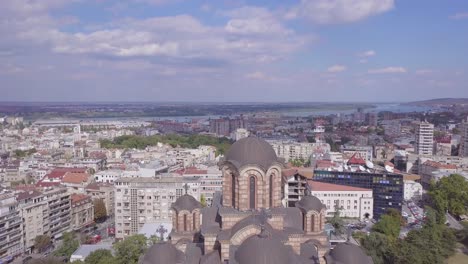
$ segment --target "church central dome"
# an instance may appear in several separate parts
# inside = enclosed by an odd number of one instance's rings
[[[279,161],[274,150],[270,144],[264,140],[257,137],[251,136],[239,140],[233,144],[229,150],[226,155],[225,160],[231,162],[239,168],[248,165],[258,165],[266,169],[274,163]]]

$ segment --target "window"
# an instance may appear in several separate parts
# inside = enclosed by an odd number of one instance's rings
[[[235,198],[236,194],[235,187],[236,181],[235,183],[235,178],[234,174],[231,174],[231,197],[232,195],[231,199],[232,207],[235,207]]]
[[[270,207],[273,207],[273,180],[274,174],[271,174],[270,179],[269,186],[270,184],[269,195],[269,201]]]
[[[187,231],[187,214],[184,214],[183,222],[184,224],[184,231]]]
[[[250,200],[249,206],[250,204],[250,209],[255,209],[256,193],[256,181],[255,176],[250,176],[250,190],[249,194]]]

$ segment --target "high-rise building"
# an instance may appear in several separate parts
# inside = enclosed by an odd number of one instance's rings
[[[424,122],[420,122],[417,126],[416,131],[416,153],[422,155],[432,155],[433,153],[434,139],[434,125],[425,121]]]
[[[17,207],[18,203],[14,194],[14,193],[8,190],[1,190],[0,193],[0,257],[0,263],[8,263],[12,261],[14,257],[18,255],[23,253],[22,226],[22,221],[21,217],[20,212]]]
[[[42,193],[36,190],[27,191],[21,192],[17,194],[17,200],[19,203],[19,208],[23,222],[23,237],[24,249],[25,253],[32,253],[32,249],[35,243],[35,239],[37,236],[47,234],[49,230],[49,217],[48,204],[44,197]]]
[[[240,117],[232,118],[224,118],[214,119],[210,120],[210,133],[214,133],[220,136],[228,136],[239,128],[246,128],[244,119],[242,115]]]
[[[466,157],[468,157],[468,118],[467,116],[467,120],[462,123],[461,126],[461,138],[459,152],[459,156]]]
[[[404,197],[403,174],[385,172],[347,171],[342,171],[336,170],[332,171],[324,170],[315,170],[313,180],[318,182],[322,182],[349,186],[361,188],[370,189],[373,191],[373,219],[379,219],[381,215],[386,213],[387,209],[392,208],[401,211],[402,204]]]
[[[47,189],[43,192],[44,197],[48,204],[48,209],[49,217],[48,228],[49,230],[47,234],[53,239],[51,240],[57,240],[61,239],[63,233],[66,232],[71,231],[71,200],[70,195],[65,187],[57,187],[53,188]]]
[[[200,179],[191,177],[187,178],[180,176],[170,176],[164,175],[157,178],[149,177],[127,178],[121,178],[115,181],[115,208],[116,238],[121,239],[127,236],[137,234],[145,223],[152,223],[163,220],[167,221],[171,219],[172,215],[170,211],[170,205],[186,192],[184,188],[187,188],[187,193],[195,197],[198,201],[200,197],[199,187]]]

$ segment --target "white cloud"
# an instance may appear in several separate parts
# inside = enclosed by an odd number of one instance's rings
[[[360,57],[371,57],[376,55],[376,52],[373,50],[367,50],[369,51],[365,51],[358,53],[359,58]]]
[[[387,68],[372,69],[368,70],[368,73],[373,74],[379,74],[396,73],[406,73],[407,71],[407,69],[403,67],[385,67]]]
[[[305,18],[315,23],[322,24],[326,24],[349,23],[358,21],[366,18],[372,16],[386,12],[394,8],[394,0],[301,0],[300,4],[289,11],[285,16],[286,19]]]
[[[420,70],[416,70],[415,73],[418,75],[427,75],[435,72],[434,70],[430,69],[418,69]]]
[[[346,66],[342,65],[334,65],[332,66],[331,66],[326,70],[331,73],[336,73],[345,71],[347,68]]]
[[[450,16],[449,18],[459,20],[464,19],[468,19],[468,12],[461,12]]]
[[[249,73],[245,75],[246,78],[251,79],[262,80],[267,78],[267,76],[262,72],[257,71],[255,72]]]

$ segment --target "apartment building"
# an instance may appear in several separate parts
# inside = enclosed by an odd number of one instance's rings
[[[432,155],[433,153],[434,139],[434,125],[430,123],[426,122],[421,122],[417,125],[416,130],[416,150],[415,150],[417,154],[426,155]]]
[[[19,204],[18,208],[23,221],[23,245],[25,253],[32,253],[34,244],[34,241],[37,236],[47,234],[49,230],[49,215],[48,204],[44,197],[42,193],[36,190],[29,191],[24,191],[17,194],[17,200]]]
[[[115,212],[114,211],[115,202],[114,201],[114,187],[112,184],[106,183],[90,183],[85,189],[86,194],[90,196],[93,200],[96,199],[102,199],[104,202],[108,216],[113,216]]]
[[[94,223],[94,206],[93,201],[90,196],[83,194],[71,194],[70,198],[71,200],[71,226],[73,230],[78,231],[83,229],[89,226]]]
[[[14,194],[14,193],[8,190],[1,190],[0,193],[0,263],[7,263],[13,260],[14,257],[18,255],[23,253],[23,244],[22,229],[23,229],[21,217],[20,212],[17,207],[18,207],[18,203]]]
[[[466,157],[468,157],[468,118],[467,116],[467,120],[462,123],[460,129],[461,127],[461,139],[460,143],[459,156]]]
[[[200,185],[200,198],[201,196],[205,197],[207,206],[211,206],[214,196],[216,192],[222,193],[223,178],[222,173],[217,167],[209,167],[205,169],[199,169],[194,167],[190,167],[180,171],[180,174],[185,178],[194,178],[199,179]]]
[[[424,188],[427,189],[430,187],[431,181],[438,181],[442,177],[448,176],[458,172],[458,167],[453,164],[446,164],[430,160],[426,160],[425,162],[421,164],[419,169],[419,173],[421,177],[421,183]]]
[[[71,230],[71,202],[70,195],[65,187],[56,187],[52,188],[46,188],[43,192],[44,200],[47,201],[49,216],[49,230],[47,234],[54,240],[59,240],[64,232],[67,232]]]
[[[325,143],[312,143],[296,142],[286,141],[268,140],[268,141],[275,151],[276,155],[281,158],[288,162],[292,160],[298,160],[303,159],[301,160],[307,161],[314,155],[324,155],[330,152],[330,148],[329,144]]]
[[[186,192],[194,197],[198,200],[200,199],[200,181],[198,178],[177,176],[170,174],[162,175],[158,178],[121,178],[115,181],[115,207],[116,239],[123,239],[124,237],[138,233],[145,223],[150,223],[162,220],[171,220],[172,215],[170,209],[173,202]]]
[[[326,183],[310,180],[308,183],[310,187],[312,196],[315,196],[321,200],[322,204],[326,205],[327,211],[327,217],[332,217],[337,210],[340,210],[340,216],[343,217],[357,218],[361,220],[366,219],[373,219],[373,193],[372,189],[361,188],[343,185]]]

